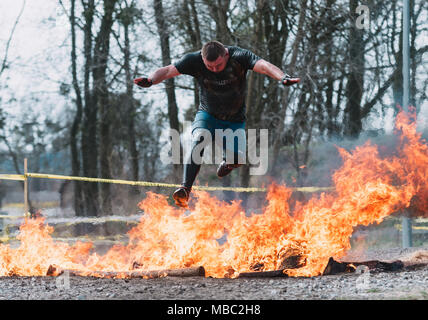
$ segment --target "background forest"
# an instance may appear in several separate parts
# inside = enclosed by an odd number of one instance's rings
[[[215,40],[249,49],[292,75],[302,78],[299,85],[284,88],[275,80],[252,72],[248,72],[247,109],[247,128],[269,129],[269,173],[264,176],[250,176],[248,165],[241,167],[223,180],[216,178],[214,165],[203,166],[196,183],[221,186],[266,186],[274,180],[292,186],[330,186],[332,171],[341,164],[335,145],[350,148],[370,139],[385,146],[391,143],[394,118],[402,101],[402,1],[312,0],[140,0],[105,0],[1,1],[0,71],[0,164],[2,173],[23,173],[23,158],[29,158],[29,171],[77,176],[181,183],[181,166],[165,165],[160,161],[160,153],[168,142],[167,133],[170,128],[184,132],[187,121],[192,121],[199,103],[197,83],[191,77],[183,75],[147,89],[138,88],[133,83],[134,78],[148,75],[157,68],[172,63],[188,52],[199,50],[206,41]],[[72,207],[77,216],[97,216],[114,214],[119,208],[130,214],[148,190],[170,195],[174,189],[133,187],[107,184],[31,179],[31,194],[46,190],[59,192],[62,206]],[[426,132],[428,113],[427,95],[428,1],[412,0],[410,4],[411,103],[417,109],[420,130]],[[218,196],[228,200],[235,198],[254,208],[260,195],[239,194],[216,192]],[[11,201],[7,194],[23,188],[19,183],[1,181],[0,195],[4,202]],[[365,13],[357,9],[362,4],[369,10],[363,27],[356,22]]]

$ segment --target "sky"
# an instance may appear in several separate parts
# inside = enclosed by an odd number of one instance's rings
[[[64,57],[69,57],[69,51],[67,47],[68,27],[65,19],[53,19],[59,15],[57,1],[43,1],[26,0],[23,12],[12,39],[8,55],[10,69],[5,71],[1,77],[0,81],[3,103],[13,97],[17,99],[16,103],[7,104],[3,107],[10,115],[19,115],[27,112],[29,108],[39,111],[42,115],[48,110],[51,117],[59,116],[64,106],[65,101],[58,93],[59,83],[64,76],[68,76],[68,63],[63,63]],[[5,53],[5,46],[23,4],[24,0],[0,0],[0,7],[1,16],[0,23],[0,57],[3,58]],[[32,97],[37,98],[35,102]]]

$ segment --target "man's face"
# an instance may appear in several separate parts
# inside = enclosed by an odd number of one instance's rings
[[[204,58],[203,59],[204,65],[205,63],[206,68],[212,72],[218,73],[224,70],[228,61],[229,55],[227,51],[226,54],[224,56],[220,56],[214,61],[209,61]]]

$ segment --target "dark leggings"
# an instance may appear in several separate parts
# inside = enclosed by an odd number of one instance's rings
[[[183,176],[183,181],[182,185],[185,187],[191,188],[197,175],[198,175],[201,165],[200,163],[196,163],[193,158],[192,156],[194,148],[200,143],[202,139],[198,140],[193,140],[192,138],[192,145],[190,155],[189,153],[187,161],[184,165]],[[200,155],[202,158],[204,151],[204,149],[202,149]]]

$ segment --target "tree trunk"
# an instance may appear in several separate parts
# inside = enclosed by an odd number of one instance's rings
[[[196,51],[201,49],[202,45],[200,30],[199,21],[197,15],[196,8],[194,0],[184,0],[183,5],[184,16],[184,20],[186,27],[186,31],[190,36],[190,40],[192,47],[192,51]],[[194,109],[192,115],[198,110],[200,102],[199,91],[199,86],[197,80],[193,78],[194,90]],[[190,4],[190,9],[188,8]]]
[[[278,125],[276,129],[275,138],[273,144],[273,151],[272,160],[270,168],[273,177],[277,174],[276,170],[276,166],[279,155],[281,145],[282,137],[285,125],[285,119],[289,94],[289,87],[285,87],[284,92],[282,98],[282,108],[279,112],[278,121]],[[293,75],[296,65],[297,57],[299,50],[299,46],[301,42],[306,31],[304,28],[305,24],[306,11],[307,5],[307,0],[300,0],[300,10],[298,26],[296,37],[293,44],[293,48],[292,57],[289,65],[289,69],[285,71]]]
[[[97,107],[94,103],[90,85],[90,78],[93,66],[92,46],[92,28],[95,11],[95,5],[94,0],[89,0],[86,2],[81,1],[85,8],[83,14],[85,21],[84,28],[84,55],[85,59],[84,72],[84,100],[83,117],[82,134],[81,138],[83,175],[87,177],[97,177],[98,173],[98,154],[96,141],[97,137],[96,122],[97,124]],[[85,216],[96,216],[98,211],[98,183],[87,183],[82,183],[85,207]]]
[[[256,112],[257,106],[261,104],[261,93],[263,82],[259,80],[261,76],[253,72],[251,72],[248,79],[248,84],[246,98],[245,102],[246,106],[246,114],[247,118],[246,125],[246,129],[255,129],[260,125],[262,112]],[[261,54],[258,51],[261,46],[263,35],[263,23],[262,10],[265,5],[265,0],[258,0],[254,21],[255,27],[252,40],[252,45],[256,54]],[[249,187],[251,178],[250,173],[250,167],[248,163],[248,149],[247,152],[247,164],[240,168],[240,185],[243,187]],[[245,192],[240,194],[240,198],[242,201],[242,205],[245,209],[248,201],[249,194]]]
[[[8,149],[9,154],[12,159],[13,165],[15,169],[15,171],[18,175],[22,175],[20,168],[18,155],[17,154],[13,149],[5,135],[0,135],[0,138],[5,144]],[[28,207],[31,212],[32,208],[32,203],[31,203],[29,194],[30,192],[30,186],[29,184],[31,179],[29,179],[28,182]],[[25,189],[25,185],[24,182],[20,182],[20,184],[23,190]]]
[[[335,26],[330,23],[327,27],[327,33],[326,31],[324,46],[325,50],[325,54],[327,58],[326,63],[326,71],[327,75],[326,90],[326,100],[325,105],[327,113],[327,134],[328,138],[332,138],[337,135],[336,120],[335,116],[336,112],[333,105],[334,81],[333,75],[334,67],[333,63],[334,59],[332,52],[332,48],[334,47],[333,36],[333,30]],[[327,0],[327,6],[328,14],[327,18],[330,22],[333,17],[332,6],[335,0]],[[336,107],[339,108],[339,106]]]
[[[363,29],[358,29],[354,20],[353,19],[349,32],[349,74],[346,89],[347,104],[345,110],[345,121],[344,132],[345,136],[352,138],[358,138],[359,135],[362,129],[361,102],[364,86],[364,50]],[[349,0],[350,11],[353,17],[356,18],[356,9],[358,5],[358,0]]]
[[[77,73],[76,37],[75,24],[76,26],[75,15],[75,0],[71,0],[71,14],[70,18],[71,30],[71,40],[72,44],[71,51],[72,73],[72,81],[76,96],[76,104],[77,110],[72,125],[70,133],[71,162],[72,168],[72,176],[80,176],[80,164],[78,142],[78,136],[82,119],[82,115],[83,105],[80,88],[78,84]],[[80,216],[84,215],[83,199],[81,182],[75,180],[73,183],[74,190],[73,205],[76,216]]]
[[[228,18],[227,13],[229,10],[230,4],[230,0],[203,0],[208,7],[210,12],[211,17],[212,17],[216,24],[216,39],[223,43],[223,44],[228,45],[232,44],[233,39],[232,38],[232,34],[228,27],[227,22]]]
[[[195,39],[194,48],[195,46],[195,51],[202,48],[202,43],[200,30],[200,26],[198,18],[196,9],[195,0],[190,0],[191,11],[191,15],[193,23],[194,29]],[[193,79],[194,85],[194,100],[195,112],[198,110],[200,102],[199,89],[199,85],[196,79]]]
[[[133,97],[133,84],[130,66],[130,52],[129,29],[129,23],[124,23],[124,38],[125,42],[124,53],[124,66],[126,78],[126,105],[127,111],[126,115],[127,119],[128,147],[130,156],[131,168],[132,175],[131,179],[135,181],[139,180],[139,163],[138,161],[139,157],[135,135],[135,116],[136,112]],[[133,195],[139,192],[139,187],[131,187],[129,192]]]
[[[100,173],[102,178],[111,179],[111,170],[110,165],[112,149],[111,132],[111,125],[113,120],[112,111],[110,104],[106,76],[107,65],[110,46],[110,37],[113,21],[113,12],[117,0],[104,0],[104,15],[102,18],[100,29],[95,40],[94,55],[94,61],[93,78],[95,103],[98,104],[100,119],[99,127],[100,133],[100,142],[99,146],[100,158]],[[112,213],[111,202],[111,185],[104,182],[101,186],[101,208],[104,216]]]
[[[165,66],[171,64],[171,60],[169,42],[169,34],[165,20],[162,3],[162,0],[154,0],[153,3],[157,28],[160,39],[161,48],[162,56],[162,64]],[[175,83],[173,78],[172,78],[165,81],[166,90],[168,105],[168,112],[170,128],[179,132],[179,128],[178,111],[175,94]],[[181,179],[182,171],[182,165],[178,164],[173,164],[173,175],[175,180]],[[180,150],[182,149],[180,145]],[[180,151],[180,155],[182,152]]]
[[[267,54],[267,60],[273,64],[280,67],[283,65],[283,59],[290,30],[290,24],[287,12],[289,9],[289,1],[280,2],[275,0],[275,7],[270,6],[267,1],[263,0],[258,2],[258,7],[257,11],[260,12],[260,28],[264,28],[258,31],[263,37],[263,31],[266,38],[266,52],[261,52],[258,54],[263,56]],[[265,92],[267,98],[262,101],[265,106],[265,112],[261,112],[270,118],[267,126],[271,128],[271,123],[278,120],[277,115],[279,114],[281,106],[281,95],[277,80],[268,77],[264,79],[268,81],[268,85],[263,90],[263,94],[260,90],[257,94],[263,96]],[[255,48],[263,48],[263,42],[261,38]],[[290,72],[288,69],[284,71]]]

